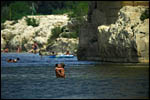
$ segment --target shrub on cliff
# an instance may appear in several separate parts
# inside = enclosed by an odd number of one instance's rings
[[[147,9],[142,13],[140,18],[141,20],[142,21],[143,21],[148,18],[149,18],[149,8]]]
[[[61,27],[56,27],[54,28],[53,28],[51,32],[52,32],[52,34],[51,39],[55,39],[59,37],[60,33],[62,33]]]
[[[59,37],[59,36],[62,32],[62,28],[60,27],[56,27],[52,29],[51,32],[52,35],[49,37],[48,42],[49,43],[50,43],[54,40]]]
[[[78,38],[78,33],[76,32],[72,32],[66,33],[66,32],[62,34],[61,37],[68,38]]]
[[[28,26],[30,26],[30,25],[34,27],[40,26],[39,25],[39,21],[38,21],[34,18],[30,18],[26,17],[26,19],[25,19]]]

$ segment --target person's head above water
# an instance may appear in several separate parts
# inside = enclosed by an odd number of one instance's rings
[[[61,64],[57,64],[59,65],[57,66],[61,68],[62,67]]]
[[[62,62],[61,65],[64,69],[65,65],[64,62],[63,64]]]
[[[63,63],[59,63],[61,64],[55,64],[55,67],[64,68],[65,64]]]
[[[55,67],[59,66],[57,65],[59,64],[55,64]]]
[[[20,58],[17,58],[17,60],[20,60]]]
[[[11,59],[7,60],[9,61],[13,60]]]

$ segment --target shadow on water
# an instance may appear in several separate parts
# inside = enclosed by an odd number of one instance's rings
[[[149,66],[133,66],[109,65],[94,65],[98,62],[89,62],[91,61],[83,62],[77,61],[77,58],[69,59],[52,59],[47,56],[43,57],[41,61],[39,55],[29,54],[2,54],[1,57],[1,94],[3,99],[26,99],[30,98],[33,99],[52,98],[65,99],[70,98],[70,99],[74,98],[83,99],[95,99],[100,98],[107,99],[128,98],[141,99],[149,97]],[[56,78],[54,68],[55,70],[54,64],[59,62],[65,62],[66,64],[65,71],[66,75],[66,79]],[[19,57],[21,58],[20,62],[14,64],[5,62],[6,57]]]

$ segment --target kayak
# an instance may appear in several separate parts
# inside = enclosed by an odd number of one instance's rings
[[[52,55],[48,57],[52,58],[55,58],[57,56],[55,55]]]
[[[75,56],[73,55],[65,55],[61,54],[63,55],[56,55],[48,56],[51,58],[73,58]]]

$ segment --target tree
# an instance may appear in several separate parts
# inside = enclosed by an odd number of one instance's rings
[[[27,2],[23,1],[18,1],[11,3],[9,7],[11,10],[11,16],[12,14],[11,20],[17,20],[23,17],[23,16],[30,15],[31,9],[30,11],[30,7]]]

